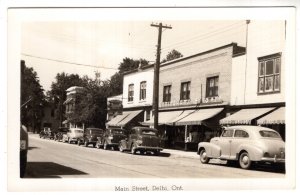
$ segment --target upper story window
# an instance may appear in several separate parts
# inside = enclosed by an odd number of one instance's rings
[[[171,100],[171,85],[167,85],[169,86],[164,86],[163,89],[163,102],[170,102]]]
[[[190,82],[185,82],[181,83],[181,87],[180,100],[189,100],[190,98],[190,88],[191,82],[189,81]]]
[[[276,54],[264,57],[258,58],[259,62],[258,73],[258,94],[266,94],[270,93],[279,92],[280,90],[280,76],[281,56],[279,52],[278,54]]]
[[[218,96],[218,90],[219,76],[213,76],[215,77],[211,77],[207,78],[206,91],[206,97],[213,97]]]
[[[128,102],[129,102],[133,101],[134,95],[134,84],[130,84],[128,87]]]
[[[140,100],[145,100],[146,98],[146,81],[144,81],[140,83]]]

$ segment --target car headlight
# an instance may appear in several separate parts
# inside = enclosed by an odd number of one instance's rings
[[[143,143],[142,140],[137,140],[136,143],[137,145],[141,145]]]

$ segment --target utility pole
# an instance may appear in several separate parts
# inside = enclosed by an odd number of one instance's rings
[[[162,28],[171,29],[173,28],[170,26],[166,26],[162,25],[162,23],[157,24],[151,24],[152,27],[158,27],[158,42],[157,47],[156,62],[154,68],[154,79],[153,98],[153,102],[154,120],[154,128],[157,129],[158,127],[158,113],[159,95],[159,76],[160,60],[161,46],[161,42]]]

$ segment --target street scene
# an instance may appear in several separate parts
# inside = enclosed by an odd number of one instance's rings
[[[30,143],[28,157],[27,171],[24,178],[184,178],[188,177],[193,178],[284,178],[284,167],[279,166],[275,167],[264,165],[257,165],[251,170],[244,170],[235,165],[226,166],[226,161],[215,160],[211,160],[210,164],[200,164],[199,157],[195,152],[186,152],[175,150],[171,150],[167,149],[161,152],[160,156],[154,156],[150,154],[140,155],[133,155],[127,151],[123,153],[113,150],[106,150],[94,148],[92,146],[86,147],[75,144],[71,144],[59,142],[52,140],[39,138],[37,134],[29,134]]]
[[[286,20],[272,20],[242,20],[140,21],[98,21],[26,22],[22,24],[20,72],[20,177],[23,182],[32,179],[65,178],[182,178],[191,179],[210,178],[219,179],[236,178],[263,179],[276,178],[283,179],[287,176],[286,157],[290,150],[286,144],[292,129],[286,129],[286,70],[287,52],[286,41],[288,37],[287,28],[291,24]],[[125,188],[116,185],[114,191],[129,191]]]

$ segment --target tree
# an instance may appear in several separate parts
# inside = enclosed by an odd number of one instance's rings
[[[49,99],[53,102],[56,112],[55,116],[56,115],[60,121],[61,124],[64,119],[65,119],[65,107],[63,103],[65,102],[66,98],[66,90],[71,87],[74,86],[80,86],[85,87],[87,84],[85,80],[79,77],[79,75],[75,74],[71,74],[69,75],[63,72],[64,73],[58,73],[56,76],[56,81],[52,82],[51,89],[47,94],[48,97],[49,95]]]
[[[44,91],[39,82],[39,80],[36,72],[31,68],[26,67],[25,61],[21,59],[21,123],[26,126],[32,128],[33,131],[36,131],[40,126],[41,120],[43,116],[43,109],[45,102],[45,97],[43,91]]]
[[[178,51],[174,49],[172,51],[167,54],[166,58],[162,60],[162,63],[173,60],[184,56]]]
[[[127,58],[124,58],[122,62],[119,65],[119,73],[123,73],[127,71],[133,70],[138,68],[141,63],[141,65],[142,67],[149,64],[149,61],[146,60],[141,58],[142,59],[136,60],[126,57]]]

